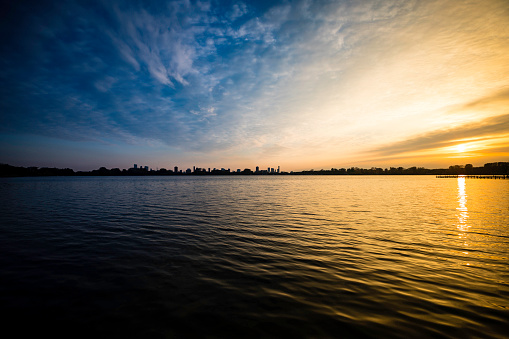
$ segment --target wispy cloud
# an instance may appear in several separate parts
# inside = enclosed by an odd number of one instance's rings
[[[379,147],[373,150],[374,155],[387,156],[401,155],[406,153],[417,152],[425,150],[430,150],[453,146],[466,141],[477,140],[492,140],[500,138],[509,138],[509,114],[497,116],[484,119],[478,122],[466,124],[461,126],[449,129],[443,129],[422,134],[410,139]]]
[[[461,106],[455,109],[455,111],[459,111],[469,109],[484,108],[482,107],[491,106],[502,102],[509,102],[509,88],[504,88],[503,90],[497,91],[479,99],[462,104]],[[505,103],[503,107],[507,107],[506,103]]]

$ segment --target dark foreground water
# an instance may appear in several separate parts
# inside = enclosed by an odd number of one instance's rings
[[[2,332],[14,329],[19,336],[50,333],[61,337],[168,337],[267,338],[332,337],[336,338],[489,337],[508,338],[509,332],[509,180],[442,179],[416,176],[312,176],[247,177],[136,177],[20,178],[0,179],[0,296]]]

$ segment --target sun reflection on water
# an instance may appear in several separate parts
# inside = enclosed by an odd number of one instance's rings
[[[458,178],[458,207],[456,208],[458,211],[458,222],[457,227],[460,232],[459,234],[459,238],[464,240],[463,246],[468,247],[467,238],[467,232],[470,227],[467,222],[468,216],[467,199],[465,177],[460,175]],[[463,254],[468,254],[468,250],[464,249]]]
[[[467,200],[466,188],[465,177],[460,175],[458,178],[458,199],[459,207],[456,208],[459,212],[458,217],[459,224],[458,225],[458,229],[463,232],[467,231],[469,227],[467,224],[468,214],[468,210],[466,206]]]

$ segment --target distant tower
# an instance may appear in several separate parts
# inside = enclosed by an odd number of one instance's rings
[[[280,173],[280,166],[278,166],[277,173]]]
[[[175,166],[174,169],[174,173],[178,173],[178,166]]]
[[[259,166],[256,166],[256,172],[259,172]]]
[[[134,169],[137,169],[137,164],[134,164]]]

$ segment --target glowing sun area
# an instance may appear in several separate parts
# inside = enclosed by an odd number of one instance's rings
[[[462,153],[466,151],[467,150],[467,146],[464,144],[460,144],[456,146],[456,150],[457,152]]]

